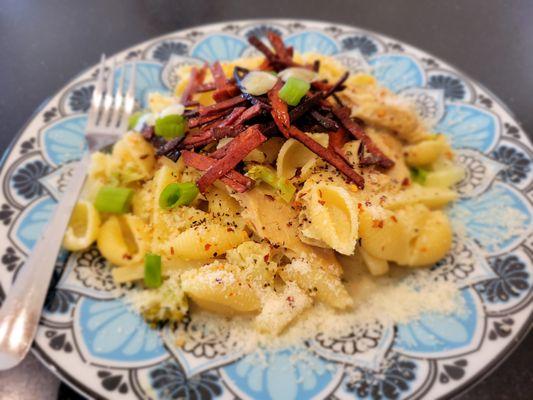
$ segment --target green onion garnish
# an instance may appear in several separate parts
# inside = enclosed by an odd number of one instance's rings
[[[255,180],[259,180],[264,182],[278,191],[282,199],[287,202],[290,202],[293,197],[296,190],[295,186],[287,180],[278,176],[274,170],[268,167],[259,165],[254,165],[247,171],[246,175],[250,177]]]
[[[420,184],[423,185],[425,184],[427,176],[429,171],[423,168],[411,167],[410,170],[411,177],[412,181]]]
[[[129,130],[133,130],[137,125],[139,120],[146,112],[146,111],[141,110],[132,114],[128,119],[128,128]]]
[[[151,288],[158,288],[162,283],[161,260],[160,256],[155,254],[147,253],[144,259],[144,283],[146,287]]]
[[[301,99],[303,98],[310,88],[310,83],[293,77],[290,77],[286,82],[279,92],[279,97],[289,105],[294,106],[298,105]]]
[[[166,139],[170,139],[178,137],[184,135],[187,125],[186,121],[183,115],[172,114],[156,119],[155,124],[155,134],[162,137]]]
[[[177,206],[188,205],[195,199],[199,192],[198,187],[193,183],[187,182],[185,183],[171,183],[166,186],[162,191],[159,198],[159,204],[161,208],[166,209],[170,209]]]
[[[128,212],[130,208],[130,204],[134,193],[132,189],[128,188],[108,186],[103,186],[97,194],[94,203],[96,209],[101,212],[115,213],[119,214]]]

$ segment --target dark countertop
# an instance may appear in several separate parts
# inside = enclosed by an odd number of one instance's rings
[[[533,2],[529,0],[504,1],[500,0],[397,1],[383,0],[290,0],[244,1],[100,0],[0,0],[0,149],[5,149],[36,108],[49,96],[82,70],[97,62],[101,53],[111,54],[142,41],[169,32],[201,24],[236,19],[267,17],[317,19],[348,24],[377,31],[419,47],[452,64],[482,83],[504,101],[530,136],[533,131],[533,116],[530,99],[533,92],[533,25],[530,21],[533,11]],[[531,333],[512,355],[490,376],[460,398],[464,400],[503,399],[527,399],[533,390],[533,374],[530,364],[533,354],[533,337]],[[19,368],[0,374],[1,398],[12,399],[52,399],[56,397],[58,381],[30,356]],[[61,388],[59,398],[77,398],[69,390]]]

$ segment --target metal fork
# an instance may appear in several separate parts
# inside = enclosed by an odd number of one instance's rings
[[[59,203],[51,219],[39,238],[26,262],[19,273],[16,281],[9,291],[7,298],[0,311],[0,370],[8,369],[17,365],[24,358],[34,339],[58,253],[73,209],[84,183],[90,160],[90,154],[115,142],[126,129],[128,121],[134,106],[135,74],[135,65],[130,66],[132,70],[127,90],[123,93],[127,65],[122,63],[122,72],[115,95],[113,96],[115,63],[113,58],[110,69],[106,69],[106,58],[102,55],[98,76],[91,102],[86,129],[86,138],[89,150],[78,163]]]

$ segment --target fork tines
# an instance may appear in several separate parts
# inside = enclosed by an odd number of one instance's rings
[[[120,77],[115,91],[116,59],[112,59],[109,68],[107,64],[106,56],[102,53],[97,79],[94,90],[88,115],[87,128],[87,133],[106,134],[121,134],[125,132],[128,122],[128,118],[132,113],[135,103],[135,91],[136,69],[134,64],[130,64],[130,69],[125,62],[121,62],[117,69],[120,70]],[[130,71],[126,92],[124,90],[125,82],[128,68]]]

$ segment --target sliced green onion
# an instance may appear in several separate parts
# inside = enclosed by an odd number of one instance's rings
[[[245,92],[255,96],[264,94],[271,90],[277,82],[277,78],[273,75],[267,72],[263,71],[252,71],[247,74],[243,79],[241,83],[242,87]]]
[[[155,254],[147,253],[144,259],[144,283],[146,287],[151,288],[158,288],[162,283],[161,260],[160,256]]]
[[[411,177],[412,181],[420,184],[423,185],[425,184],[429,171],[423,168],[411,167],[410,170]]]
[[[184,183],[171,183],[166,186],[162,191],[159,198],[159,204],[161,208],[165,209],[169,209],[173,208],[177,206],[188,205],[195,199],[199,192],[198,187],[193,183],[188,182]]]
[[[275,171],[267,166],[255,165],[250,168],[246,174],[249,177],[255,180],[262,181],[266,183],[270,186],[277,190],[283,200],[289,203],[293,197],[296,190],[295,186],[290,182],[283,178],[278,177]]]
[[[184,135],[187,125],[186,121],[183,115],[172,114],[156,119],[155,124],[155,134],[163,137],[166,139],[170,139],[178,137]]]
[[[145,114],[146,114],[146,111],[141,110],[132,114],[128,119],[128,130],[134,130],[137,125],[141,117]]]
[[[289,105],[294,106],[298,105],[301,99],[303,98],[310,88],[310,83],[293,77],[289,77],[286,82],[279,92],[279,97]]]
[[[134,192],[132,189],[128,188],[108,186],[102,186],[96,196],[94,203],[96,209],[101,212],[115,213],[119,214],[129,212],[131,202]]]

